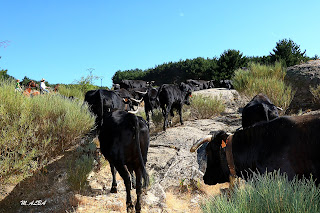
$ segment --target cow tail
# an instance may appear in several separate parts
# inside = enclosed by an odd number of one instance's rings
[[[159,99],[159,95],[161,92],[164,86],[165,85],[161,85],[159,89],[158,90],[156,98]]]
[[[141,165],[142,171],[142,176],[144,180],[144,184],[143,186],[145,187],[149,185],[149,179],[148,175],[146,171],[145,164],[143,159],[142,152],[140,145],[140,134],[139,121],[136,115],[135,117],[134,115],[135,119],[135,139],[139,155],[139,160]]]

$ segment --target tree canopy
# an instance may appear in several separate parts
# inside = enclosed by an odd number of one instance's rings
[[[276,47],[273,49],[273,53],[270,53],[271,59],[272,62],[279,61],[283,63],[287,66],[291,66],[304,62],[308,59],[306,55],[306,50],[302,51],[300,50],[300,46],[295,43],[290,39],[284,39],[277,42]]]

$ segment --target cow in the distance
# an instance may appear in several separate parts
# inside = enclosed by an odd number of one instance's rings
[[[103,115],[103,124],[100,133],[98,137],[100,142],[100,149],[105,158],[109,161],[113,179],[112,182],[111,193],[117,193],[116,171],[118,171],[124,182],[127,194],[126,199],[127,211],[130,212],[133,210],[133,206],[130,193],[132,182],[130,179],[130,173],[135,173],[136,179],[136,189],[137,199],[135,207],[136,212],[141,212],[142,178],[144,181],[144,188],[149,184],[149,180],[146,168],[147,155],[149,144],[149,131],[146,122],[140,117],[124,111],[117,110],[115,111],[108,112]]]
[[[144,106],[147,122],[149,127],[150,123],[150,118],[149,113],[150,111],[153,115],[153,110],[158,108],[159,106],[159,100],[157,95],[158,93],[158,88],[149,87],[147,92],[143,97],[144,102]]]
[[[150,83],[142,80],[123,80],[118,84],[120,84],[120,88],[128,89],[129,88],[144,88],[150,86]]]
[[[212,86],[211,88],[212,85],[210,81],[204,80],[197,80],[190,79],[186,80],[186,83],[190,85],[193,89],[194,91],[206,89],[213,88]]]
[[[320,114],[315,115],[293,116],[287,116],[279,117],[270,121],[262,122],[241,130],[236,131],[233,135],[227,133],[223,131],[218,132],[215,136],[210,135],[200,140],[189,151],[194,152],[202,143],[209,142],[206,148],[207,158],[207,166],[205,174],[203,178],[206,184],[212,185],[229,181],[229,176],[237,176],[247,178],[255,171],[262,173],[278,170],[282,173],[286,173],[290,181],[296,174],[299,178],[303,177],[310,178],[310,173],[318,185],[320,178],[320,157],[319,153],[320,149]],[[222,147],[226,142],[226,148]]]
[[[234,89],[234,87],[232,81],[233,80],[229,80],[225,79],[226,80],[220,80],[219,85],[219,87],[224,88],[226,88],[230,90],[230,89]]]
[[[181,125],[183,125],[182,112],[182,108],[184,104],[190,105],[190,99],[189,101],[192,92],[192,88],[189,85],[182,82],[180,85],[164,84],[160,87],[157,94],[164,119],[163,131],[164,130],[165,132],[167,125],[168,127],[168,115],[170,111],[170,113],[173,118],[174,114],[173,111],[175,108],[178,112],[180,117],[180,121]]]
[[[114,89],[112,90],[116,90],[120,89],[120,84],[113,84],[112,88]]]
[[[282,108],[277,107],[269,100],[267,96],[261,93],[260,93],[253,98],[243,109],[242,114],[242,127],[245,128],[262,121],[268,121],[276,118],[279,117],[278,110]]]

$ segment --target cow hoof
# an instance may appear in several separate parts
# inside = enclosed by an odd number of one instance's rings
[[[110,191],[112,193],[117,193],[117,188],[114,186],[113,185]]]
[[[134,183],[132,183],[132,189],[136,189],[136,184]]]
[[[127,204],[127,212],[129,213],[133,212],[132,213],[134,212],[134,204],[133,206],[132,202],[128,203]]]

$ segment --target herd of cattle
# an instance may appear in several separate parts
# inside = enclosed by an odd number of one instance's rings
[[[262,173],[279,169],[287,174],[290,180],[296,175],[308,177],[312,174],[318,184],[320,175],[320,156],[317,151],[320,150],[320,114],[300,116],[279,116],[278,110],[282,110],[277,107],[263,94],[257,94],[244,108],[242,112],[242,128],[231,134],[221,130],[214,135],[207,136],[194,144],[190,151],[194,152],[202,145],[206,145],[207,161],[207,168],[203,178],[205,183],[211,185],[229,181],[230,176],[248,177],[251,171],[258,171]],[[149,142],[149,112],[156,108],[161,107],[164,118],[163,131],[168,127],[168,112],[173,116],[173,109],[177,110],[180,116],[180,121],[183,125],[181,112],[183,104],[191,104],[189,99],[193,90],[212,88],[214,82],[206,81],[198,81],[198,87],[194,83],[194,79],[178,85],[170,84],[164,84],[157,88],[144,81],[135,81],[125,80],[114,90],[93,90],[86,93],[85,100],[96,117],[96,123],[101,152],[109,162],[113,178],[111,192],[117,192],[117,184],[114,176],[117,170],[124,181],[127,195],[126,202],[128,211],[134,210],[130,193],[134,171],[136,179],[135,183],[137,198],[135,209],[137,213],[141,211],[142,180],[144,180],[144,187],[148,185],[149,180],[145,165],[146,165]],[[147,122],[142,117],[134,115],[137,107],[142,100],[144,101],[145,112],[147,116]],[[228,89],[232,88],[230,82],[223,82]]]

